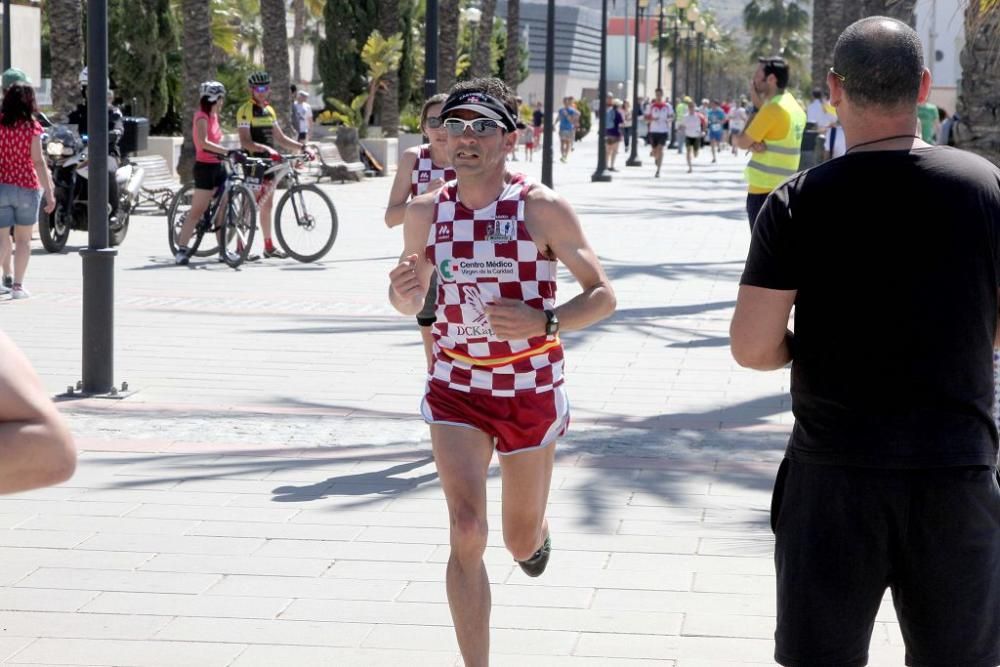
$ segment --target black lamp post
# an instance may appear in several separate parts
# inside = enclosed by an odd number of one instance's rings
[[[685,34],[685,94],[690,94],[690,77],[691,55],[691,31],[689,28]]]
[[[678,16],[674,17],[673,28],[673,50],[671,72],[671,103],[674,110],[674,115],[671,122],[671,134],[669,147],[676,147],[676,116],[678,92],[677,89],[677,72],[679,61],[679,49],[680,27],[684,20],[684,12],[687,2],[686,0],[678,0],[676,4],[678,11]]]
[[[3,0],[3,28],[2,32],[3,46],[3,70],[5,71],[12,67],[11,30],[11,5],[10,0]]]
[[[548,0],[547,7],[547,21],[545,75],[543,135],[542,156],[542,183],[548,187],[553,187],[553,119],[555,111],[554,106],[554,56],[555,0]]]
[[[699,103],[704,98],[703,89],[703,57],[704,33],[698,30],[696,40],[697,44],[696,59],[696,103]]]
[[[663,65],[662,61],[663,57],[663,27],[664,15],[663,0],[659,0],[659,12],[657,50],[658,54],[657,69],[657,88],[662,90],[662,73]]]
[[[601,50],[599,80],[598,120],[598,160],[596,169],[591,178],[592,182],[609,182],[613,179],[607,169],[607,159],[605,145],[607,110],[606,102],[607,90],[607,10],[608,0],[602,0],[601,29]]]
[[[633,99],[632,132],[633,138],[638,138],[638,127],[639,115],[638,111],[641,107],[638,94],[639,50],[640,26],[644,10],[648,4],[648,0],[636,0],[636,23],[634,53],[633,78]],[[626,166],[641,166],[642,164],[638,157],[638,142],[634,140],[632,142],[630,156],[626,162]]]
[[[424,98],[428,99],[437,93],[438,37],[438,0],[426,0],[426,9],[425,28],[426,32],[425,41],[425,61]]]

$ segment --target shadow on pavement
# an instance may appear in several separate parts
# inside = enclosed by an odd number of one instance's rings
[[[415,478],[394,477],[397,473],[409,472],[433,462],[433,456],[394,466],[374,472],[333,477],[321,482],[305,486],[287,485],[273,489],[275,502],[298,502],[316,500],[331,496],[392,495],[398,495],[416,488],[422,484],[436,480],[438,476],[436,472],[427,473]]]

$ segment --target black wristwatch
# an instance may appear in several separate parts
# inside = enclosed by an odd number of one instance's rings
[[[554,311],[554,310],[548,309],[544,310],[547,321],[546,320],[545,334],[548,336],[552,336],[557,334],[559,330],[559,321],[557,316]]]

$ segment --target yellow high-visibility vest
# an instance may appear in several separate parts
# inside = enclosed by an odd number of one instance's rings
[[[789,128],[785,136],[779,139],[767,139],[765,151],[753,154],[745,172],[745,177],[752,191],[764,190],[770,192],[787,179],[798,171],[800,159],[800,148],[806,121],[806,114],[791,94],[785,92],[772,98],[767,104],[778,104],[789,117]]]

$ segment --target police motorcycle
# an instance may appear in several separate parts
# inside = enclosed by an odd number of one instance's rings
[[[61,252],[67,243],[70,231],[88,231],[88,155],[87,136],[78,134],[71,125],[54,125],[47,128],[42,137],[43,151],[52,176],[56,206],[52,213],[47,215],[42,207],[39,214],[39,234],[44,248],[49,252]],[[117,194],[117,211],[109,201],[109,242],[111,246],[121,245],[127,233],[131,215],[138,202],[140,189],[145,175],[143,168],[127,160],[128,151],[135,142],[135,131],[128,121],[145,121],[145,119],[125,119],[124,123],[109,132],[109,154],[113,155],[119,152],[119,142],[125,134],[124,147],[114,176],[117,187],[111,186],[110,191]],[[81,81],[87,75],[81,74]]]

